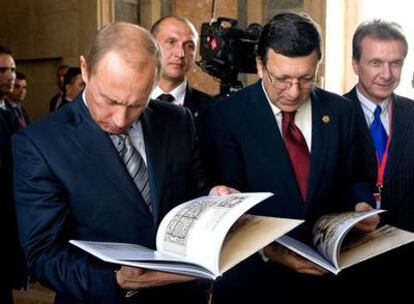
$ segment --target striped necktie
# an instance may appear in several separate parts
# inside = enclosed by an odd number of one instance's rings
[[[132,144],[129,134],[112,134],[111,137],[116,147],[120,157],[125,165],[126,168],[134,182],[141,194],[151,213],[152,213],[151,197],[150,192],[150,188],[147,168],[143,159],[141,155]]]

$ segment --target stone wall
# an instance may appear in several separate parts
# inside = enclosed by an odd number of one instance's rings
[[[160,17],[171,14],[187,16],[200,32],[202,22],[209,22],[211,18],[212,0],[58,0],[44,0],[40,1],[24,0],[17,1],[11,0],[1,0],[0,5],[0,10],[2,14],[0,21],[0,42],[9,46],[14,52],[18,70],[26,74],[29,86],[27,100],[24,105],[33,118],[37,119],[48,113],[49,100],[57,91],[55,80],[55,70],[61,64],[67,64],[73,66],[79,66],[79,57],[85,48],[89,40],[103,24],[113,21],[126,21],[135,23],[147,28]],[[279,11],[289,9],[297,10],[310,9],[314,12],[322,11],[314,6],[321,6],[327,0],[285,0],[281,1],[259,0],[216,0],[215,17],[227,17],[237,19],[240,28],[245,29],[248,24],[255,22],[263,24]],[[219,81],[202,71],[199,67],[195,66],[189,74],[189,79],[192,85],[210,94],[214,95],[219,92]],[[238,78],[246,84],[256,81],[257,77],[252,74],[240,74]]]

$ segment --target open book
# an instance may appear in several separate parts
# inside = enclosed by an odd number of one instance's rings
[[[409,232],[392,226],[386,225],[381,227],[370,233],[359,233],[351,230],[357,223],[375,214],[383,212],[385,210],[372,210],[365,212],[358,212],[354,211],[322,216],[315,224],[313,230],[313,248],[295,239],[288,236],[283,236],[275,241],[333,273],[337,274],[343,269],[398,247],[414,241],[414,233]]]
[[[156,250],[133,244],[93,242],[74,240],[69,241],[74,245],[107,262],[159,271],[172,272],[202,278],[215,279],[229,269],[303,222],[302,220],[288,219],[248,215],[243,213],[274,194],[270,193],[239,193],[221,196],[205,196],[184,203],[174,208],[163,218],[158,229],[156,239]]]

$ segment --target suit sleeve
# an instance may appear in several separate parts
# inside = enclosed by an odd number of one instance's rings
[[[366,202],[375,207],[375,204],[373,199],[372,192],[369,186],[369,181],[368,177],[364,176],[361,169],[363,166],[362,162],[363,160],[362,154],[363,146],[363,141],[361,133],[358,129],[358,123],[357,118],[356,107],[352,105],[351,101],[346,100],[348,101],[350,106],[350,113],[351,113],[349,122],[350,128],[349,136],[350,148],[350,154],[349,161],[347,167],[350,171],[351,186],[350,191],[350,196],[348,201],[349,207],[353,210],[356,204],[360,202]]]
[[[18,133],[13,138],[13,155],[15,162],[14,176],[16,209],[22,246],[25,252],[31,277],[61,294],[75,303],[115,303],[119,302],[116,282],[112,266],[99,261],[73,247],[68,242],[72,235],[73,227],[77,222],[71,217],[69,195],[64,188],[54,176],[46,161],[41,149],[24,133]]]
[[[208,172],[212,179],[217,184],[224,184],[241,190],[245,188],[243,161],[240,146],[227,121],[222,114],[217,104],[207,111],[200,127],[200,134],[203,154],[203,158],[207,164]]]

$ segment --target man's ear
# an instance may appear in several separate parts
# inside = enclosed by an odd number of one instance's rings
[[[88,84],[88,72],[86,60],[84,56],[80,56],[80,62],[81,72],[82,78],[86,85],[87,82]]]
[[[352,66],[355,74],[359,76],[359,64],[357,59],[353,58],[352,61]]]
[[[256,63],[257,73],[260,79],[263,79],[263,74],[264,64],[261,58],[260,57],[256,57]]]

